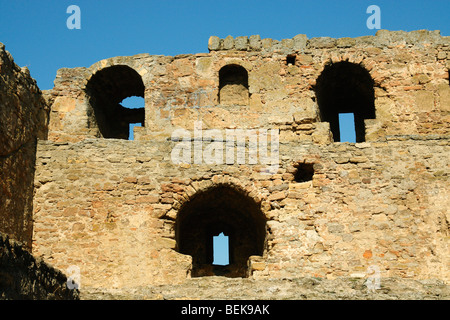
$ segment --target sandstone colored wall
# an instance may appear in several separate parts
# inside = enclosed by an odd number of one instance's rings
[[[57,300],[62,299],[66,300],[79,299],[79,294],[78,290],[71,290],[66,287],[67,278],[64,274],[50,266],[41,260],[35,258],[24,248],[22,244],[9,238],[8,236],[0,233],[0,300]]]
[[[178,285],[165,285],[124,289],[99,289],[89,288],[79,293],[82,300],[112,300],[116,299],[125,300],[185,300],[223,300],[225,304],[230,300],[256,300],[282,300],[448,300],[450,296],[450,288],[440,281],[426,280],[417,280],[394,278],[384,278],[381,282],[381,288],[374,291],[368,290],[366,284],[367,279],[354,277],[333,279],[316,278],[280,279],[231,279],[220,277],[200,277]],[[269,301],[268,311],[271,315],[275,313]]]
[[[111,66],[126,65],[136,71],[142,78],[145,88],[145,105],[146,117],[145,128],[137,127],[136,140],[165,139],[177,128],[193,129],[193,121],[201,119],[206,128],[280,128],[281,140],[288,141],[326,143],[330,140],[328,124],[321,122],[314,87],[317,79],[328,62],[348,61],[366,68],[374,81],[376,119],[366,119],[366,141],[382,140],[386,135],[420,134],[448,134],[450,96],[449,75],[450,42],[448,37],[441,36],[438,31],[423,30],[410,32],[380,30],[376,36],[334,39],[325,37],[308,39],[305,35],[283,40],[261,39],[257,36],[220,39],[212,36],[209,42],[209,53],[179,55],[174,57],[143,54],[130,57],[115,57],[100,61],[88,68],[60,69],[57,74],[54,90],[49,91],[52,103],[50,126],[50,139],[56,141],[76,141],[89,137],[99,137],[88,92],[85,89],[94,74]],[[242,106],[219,105],[219,70],[230,63],[244,67],[248,73],[249,104]],[[295,64],[287,64],[288,56],[295,56]]]
[[[175,226],[179,209],[201,192],[222,184],[238,189],[257,203],[267,220],[266,244],[263,256],[251,258],[250,274],[253,279],[276,279],[309,276],[329,278],[364,275],[369,266],[377,265],[383,277],[396,277],[416,279],[440,279],[448,283],[450,277],[448,247],[449,236],[448,195],[448,139],[407,139],[382,142],[367,142],[359,144],[338,143],[325,145],[280,143],[280,167],[276,175],[261,174],[261,165],[175,165],[169,159],[174,143],[89,139],[76,143],[57,143],[42,141],[38,144],[34,220],[33,252],[61,270],[65,270],[71,265],[80,266],[83,284],[87,288],[114,288],[181,283],[190,277],[191,257],[177,252]],[[295,164],[313,162],[315,171],[312,181],[299,183],[294,181]]]
[[[10,53],[5,50],[5,46],[0,43],[0,231],[5,233],[22,242],[31,250],[32,226],[32,208],[35,158],[37,137],[46,139],[46,134],[48,115],[48,108],[34,79],[31,78],[27,67],[21,68],[16,65]]]
[[[81,269],[82,285],[89,289],[114,288],[179,284],[190,278],[193,266],[192,256],[179,253],[179,213],[200,194],[214,191],[216,187],[223,186],[233,189],[258,207],[266,225],[264,249],[261,255],[249,257],[248,276],[255,280],[315,277],[332,279],[340,277],[365,277],[369,266],[377,266],[382,277],[416,279],[440,279],[448,284],[450,279],[449,268],[448,164],[450,94],[449,77],[450,41],[436,31],[392,32],[381,30],[374,36],[355,38],[308,38],[302,35],[280,41],[261,39],[257,36],[221,39],[211,36],[209,43],[210,52],[172,57],[143,54],[105,59],[88,68],[62,69],[58,71],[54,89],[44,92],[51,106],[48,141],[38,142],[35,181],[33,251],[63,271],[74,264]],[[195,121],[200,121],[204,129],[219,129],[225,138],[225,129],[278,129],[280,148],[278,172],[267,175],[262,164],[175,164],[170,155],[177,142],[170,139],[174,130],[182,128],[192,133]],[[328,62],[348,61],[366,68],[374,82],[374,99],[376,118],[365,120],[365,143],[333,143],[329,123],[322,121],[315,91],[316,81]],[[145,126],[135,128],[135,141],[102,138],[93,107],[90,86],[92,77],[111,66],[127,66],[141,77],[145,88]],[[248,105],[223,105],[219,103],[219,70],[230,64],[242,66],[248,73]],[[315,170],[311,181],[299,182],[295,180],[297,168],[306,163]],[[105,84],[114,104],[128,91]],[[208,140],[204,137],[203,147],[207,148]]]

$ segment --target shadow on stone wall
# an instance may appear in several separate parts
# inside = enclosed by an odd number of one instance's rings
[[[0,231],[24,243],[27,249],[31,249],[33,222],[32,212],[33,204],[33,190],[35,167],[37,139],[46,139],[48,124],[48,106],[39,88],[26,67],[22,68],[16,65],[10,53],[5,50],[5,46],[0,43],[0,171]]]
[[[67,277],[60,271],[52,267],[43,261],[32,256],[31,253],[24,249],[22,244],[9,238],[8,236],[0,233],[0,300],[79,300],[79,290],[72,290],[67,287]]]

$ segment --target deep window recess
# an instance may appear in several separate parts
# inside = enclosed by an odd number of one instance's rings
[[[294,180],[297,182],[304,182],[311,181],[313,178],[314,172],[313,163],[300,163],[296,165],[295,164],[296,170],[294,174]]]
[[[228,186],[217,186],[206,191],[198,193],[188,202],[182,206],[177,216],[176,227],[177,250],[181,253],[191,255],[193,262],[191,276],[196,277],[214,275],[220,275],[230,277],[247,277],[247,263],[250,256],[263,254],[265,239],[265,219],[258,204],[251,198],[240,191]],[[215,240],[222,232],[228,239],[228,263],[216,263]]]
[[[224,66],[219,72],[219,104],[224,105],[248,105],[249,101],[248,76],[248,72],[244,67],[237,65],[232,65]]]
[[[101,137],[108,138],[125,139],[129,139],[130,123],[138,123],[144,126],[145,120],[145,111],[143,103],[139,108],[128,108],[122,105],[123,100],[130,97],[139,97],[143,98],[145,89],[141,76],[133,69],[124,65],[116,65],[101,70],[94,74],[88,82],[86,89],[93,112],[90,116],[90,123],[94,126],[98,127]]]
[[[294,54],[290,55],[289,54],[286,58],[286,65],[295,65],[296,59],[296,55]]]
[[[315,91],[322,121],[329,122],[334,141],[340,141],[339,113],[350,113],[354,114],[354,118],[356,142],[361,142],[365,141],[365,128],[364,119],[375,119],[374,92],[374,82],[369,73],[365,68],[358,64],[351,63],[347,61],[327,64],[318,78],[316,82]]]

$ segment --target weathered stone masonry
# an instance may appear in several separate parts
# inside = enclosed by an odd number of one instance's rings
[[[34,176],[37,138],[45,139],[48,119],[48,108],[34,79],[32,79],[27,68],[21,68],[16,65],[10,53],[6,51],[4,45],[0,43],[0,232],[7,234],[24,243],[31,250],[32,228],[33,184]]]
[[[252,36],[245,47],[237,46],[238,40],[210,38],[210,52],[193,55],[165,56],[154,56],[142,54],[131,57],[116,57],[103,60],[88,68],[60,69],[57,74],[54,89],[47,93],[52,103],[49,138],[53,141],[77,141],[85,137],[100,137],[92,99],[100,99],[91,91],[93,74],[108,72],[111,78],[117,79],[114,86],[105,81],[103,85],[95,80],[95,87],[108,92],[107,96],[116,103],[129,95],[143,95],[145,99],[145,128],[137,127],[135,134],[137,140],[167,139],[177,127],[193,130],[193,122],[200,119],[204,124],[204,129],[249,128],[279,128],[282,141],[327,143],[330,139],[328,124],[320,121],[320,111],[317,107],[315,85],[326,64],[332,62],[348,61],[358,69],[367,70],[373,81],[373,100],[377,115],[376,119],[366,119],[365,124],[365,140],[376,140],[388,135],[421,134],[448,134],[448,108],[450,98],[448,75],[448,37],[441,37],[438,32],[418,31],[409,33],[381,31],[375,36],[337,39],[325,38],[308,39],[302,35],[279,42],[268,39],[256,40]],[[220,70],[229,65],[239,66],[247,70],[248,104],[243,105],[238,101],[232,106],[219,104],[220,80]],[[131,92],[126,84],[132,81],[139,86],[139,75],[145,86],[144,92]],[[339,78],[327,81],[333,86],[339,86]],[[356,84],[362,80],[357,74],[350,79]],[[291,55],[295,55],[295,64],[287,63]],[[118,71],[110,68],[115,66],[122,66]],[[236,81],[243,77],[237,74]],[[366,87],[362,83],[360,92]],[[125,82],[120,79],[134,79]],[[352,99],[345,95],[341,98]],[[247,87],[244,82],[240,87]]]
[[[424,279],[431,278],[446,279],[448,275],[448,214],[447,179],[442,168],[448,166],[448,159],[441,156],[448,148],[448,140],[427,140],[376,142],[353,145],[347,144],[321,146],[312,144],[300,145],[282,144],[280,157],[284,159],[278,174],[269,176],[260,173],[256,166],[192,166],[184,168],[170,163],[168,156],[171,148],[165,143],[108,140],[86,140],[75,144],[57,145],[50,142],[39,144],[39,151],[35,215],[35,251],[63,270],[72,264],[82,266],[85,286],[107,287],[111,285],[129,287],[148,284],[178,283],[184,281],[191,268],[191,257],[177,253],[176,230],[177,215],[181,207],[200,192],[224,186],[237,190],[257,203],[267,220],[266,242],[262,258],[254,258],[255,265],[249,272],[256,278],[284,278],[304,276],[334,277],[364,274],[369,265],[378,265],[384,276]],[[312,181],[298,183],[293,181],[296,161],[314,163],[315,173]]]
[[[65,274],[49,265],[41,259],[35,257],[20,243],[0,233],[0,300],[9,300],[14,299],[25,300],[74,300],[79,299],[79,291],[70,289],[66,285],[68,279]]]
[[[230,277],[247,277],[255,283],[305,277],[332,279],[344,277],[366,278],[369,266],[377,266],[382,278],[449,281],[449,224],[448,201],[450,92],[449,76],[450,40],[434,31],[393,32],[382,30],[375,36],[342,39],[296,37],[279,41],[259,37],[209,38],[209,53],[170,57],[143,54],[105,59],[88,68],[59,69],[53,89],[43,93],[50,106],[48,138],[38,141],[34,182],[33,219],[33,253],[63,271],[74,264],[82,270],[82,290],[123,290],[153,286],[181,286],[191,278],[215,275]],[[268,130],[275,129],[279,132],[279,167],[277,172],[267,175],[264,164],[247,162],[239,164],[174,163],[170,154],[179,141],[171,141],[172,133],[179,128],[193,133],[195,122],[200,122],[203,129],[217,129],[224,135],[230,129]],[[211,237],[224,230],[230,237],[230,266],[220,267],[211,264]],[[353,112],[358,143],[340,143],[337,114]],[[142,96],[146,102],[143,108],[132,110],[119,105],[128,96]],[[143,123],[134,129],[134,141],[127,141],[128,123]],[[203,151],[212,142],[203,136]],[[187,140],[192,145],[198,142],[193,134]]]

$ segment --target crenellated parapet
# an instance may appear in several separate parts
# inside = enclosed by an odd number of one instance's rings
[[[263,38],[259,35],[243,36],[233,37],[230,35],[225,38],[220,38],[216,36],[210,36],[208,43],[208,49],[211,51],[221,51],[232,50],[268,53],[273,52],[287,53],[296,52],[302,52],[309,49],[344,48],[354,47],[358,48],[367,47],[374,47],[381,48],[389,46],[429,46],[450,45],[450,36],[441,36],[439,30],[432,31],[426,30],[420,30],[408,32],[404,31],[400,31],[378,30],[375,36],[364,36],[352,38],[348,37],[339,38],[321,37],[308,38],[306,34],[299,34],[291,38],[279,40],[268,38]]]

